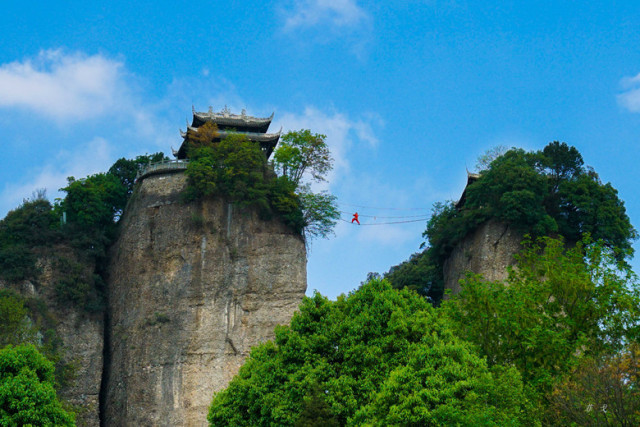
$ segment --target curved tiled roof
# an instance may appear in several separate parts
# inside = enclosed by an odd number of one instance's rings
[[[198,127],[207,122],[213,122],[221,129],[228,128],[234,128],[238,130],[252,130],[258,133],[265,133],[270,125],[274,115],[273,113],[268,118],[259,118],[247,115],[244,110],[239,114],[232,114],[226,107],[220,112],[213,112],[211,108],[208,112],[197,112],[193,109],[193,119],[192,126]]]

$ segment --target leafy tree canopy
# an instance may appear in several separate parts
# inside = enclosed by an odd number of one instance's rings
[[[32,326],[28,316],[28,310],[24,306],[22,300],[12,292],[7,290],[0,290],[0,348],[9,344],[16,345],[27,342],[35,342],[36,336],[36,329]]]
[[[186,200],[209,196],[221,196],[241,206],[256,206],[263,218],[268,219],[275,213],[281,216],[288,225],[298,232],[304,232],[307,237],[327,237],[331,232],[339,215],[335,202],[335,197],[327,192],[313,192],[308,184],[301,179],[307,174],[314,180],[321,182],[332,167],[332,160],[323,135],[312,134],[308,129],[285,134],[274,154],[273,167],[268,162],[258,143],[250,141],[242,134],[231,134],[220,141],[216,127],[205,123],[198,131],[189,134],[188,151],[190,160],[186,173],[189,178],[189,186],[186,193]],[[274,168],[282,175],[276,176]]]
[[[617,192],[609,183],[603,184],[593,170],[584,167],[582,157],[576,148],[556,141],[546,146],[542,151],[529,152],[519,149],[513,149],[494,160],[478,180],[467,187],[466,201],[459,215],[470,215],[483,219],[489,217],[503,220],[537,236],[558,233],[570,241],[578,241],[584,233],[589,233],[596,240],[602,240],[605,244],[619,253],[620,259],[631,254],[631,241],[638,236],[629,219],[623,203],[617,196]]]
[[[631,427],[640,425],[640,344],[632,343],[620,353],[598,357],[586,357],[581,360],[578,366],[556,386],[551,396],[549,410],[549,416],[550,422],[556,425],[598,425]]]
[[[4,426],[18,426],[27,425],[42,426],[46,425],[65,426],[75,426],[74,414],[64,410],[56,395],[54,387],[54,366],[32,345],[22,345],[16,347],[8,346],[0,350],[0,424]]]
[[[109,173],[101,173],[77,180],[73,177],[69,177],[67,187],[62,188],[67,194],[60,204],[60,209],[67,214],[67,220],[71,223],[87,228],[102,227],[111,227],[115,222],[116,215],[124,209],[128,197],[127,189],[116,176]]]
[[[527,241],[526,248],[518,257],[518,268],[511,270],[507,282],[486,282],[479,276],[470,274],[463,282],[462,292],[443,303],[441,309],[459,336],[474,343],[491,364],[516,366],[535,401],[548,403],[553,387],[578,364],[581,358],[616,354],[624,349],[627,343],[640,341],[640,288],[633,273],[625,266],[616,261],[611,251],[601,244],[585,244],[581,242],[567,251],[562,240],[542,237],[537,243]]]
[[[335,196],[326,191],[313,192],[309,182],[304,182],[304,178],[308,177],[310,181],[321,182],[326,180],[326,174],[333,169],[333,161],[326,141],[326,135],[315,134],[308,130],[290,131],[283,135],[277,149],[274,153],[274,169],[281,175],[293,183],[295,187],[294,191],[299,199],[303,213],[304,231],[308,240],[317,237],[327,238],[332,232],[339,217]]]
[[[109,168],[108,173],[117,177],[125,188],[128,196],[130,196],[133,192],[136,177],[139,171],[145,166],[151,163],[170,160],[161,151],[150,155],[148,154],[138,156],[134,159],[130,159],[120,158]]]
[[[560,235],[573,244],[582,239],[583,234],[588,234],[595,240],[601,241],[616,254],[617,259],[622,260],[632,255],[631,242],[637,238],[637,233],[631,224],[623,203],[610,183],[603,184],[596,173],[584,165],[583,158],[575,147],[556,141],[547,145],[543,150],[530,152],[515,148],[502,153],[501,147],[488,153],[479,160],[481,171],[479,178],[467,186],[463,203],[458,206],[451,202],[436,204],[431,218],[423,235],[427,240],[427,249],[410,261],[393,268],[386,276],[396,287],[402,287],[419,272],[419,276],[412,286],[431,298],[436,304],[441,300],[443,289],[442,267],[452,250],[461,239],[488,219],[499,219],[533,236]]]
[[[314,134],[309,130],[303,130],[297,131],[290,131],[283,135],[277,150],[274,152],[274,164],[276,169],[282,176],[286,176],[297,185],[300,185],[302,179],[305,174],[309,174],[314,181],[325,181],[327,173],[333,169],[333,160],[331,156],[330,151],[325,141],[326,135],[318,134]]]
[[[4,219],[0,221],[0,277],[12,282],[34,277],[38,273],[35,264],[35,256],[32,250],[34,247],[52,243],[60,239],[58,230],[59,222],[57,216],[53,213],[51,204],[45,198],[38,198],[34,200],[25,200],[20,207],[9,212]]]
[[[252,426],[281,425],[303,425],[323,417],[328,425],[515,425],[535,420],[525,418],[527,405],[519,376],[513,368],[489,368],[484,360],[478,357],[468,344],[455,337],[445,321],[423,298],[408,290],[396,291],[385,281],[372,280],[347,296],[340,296],[335,303],[316,293],[312,298],[305,298],[289,327],[277,327],[275,340],[254,348],[245,364],[226,389],[215,396],[208,417],[211,426],[243,425]]]

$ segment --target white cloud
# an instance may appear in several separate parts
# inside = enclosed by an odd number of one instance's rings
[[[372,120],[360,119],[352,120],[345,114],[337,112],[326,113],[314,107],[308,106],[302,114],[290,113],[278,114],[274,128],[283,127],[283,131],[292,130],[309,129],[313,132],[321,133],[327,136],[326,141],[334,159],[334,169],[328,177],[330,182],[339,176],[348,173],[350,169],[348,158],[348,154],[355,142],[370,147],[374,147],[379,144],[372,127]],[[375,124],[381,124],[378,119]]]
[[[640,112],[640,73],[634,77],[628,77],[621,80],[621,85],[625,91],[618,95],[617,98],[618,103],[623,107],[632,112]]]
[[[17,207],[25,199],[31,196],[34,191],[40,189],[46,189],[48,197],[52,199],[64,196],[58,190],[67,185],[67,177],[72,176],[78,179],[93,174],[106,171],[113,160],[110,144],[104,138],[96,138],[78,147],[78,150],[74,152],[62,151],[50,162],[38,168],[38,173],[27,182],[6,184],[0,194],[0,210],[2,218],[6,212]]]
[[[98,116],[109,112],[123,102],[123,96],[128,90],[123,71],[123,63],[97,55],[90,56],[80,53],[66,54],[59,50],[41,51],[37,57],[0,65],[0,107],[23,108],[58,120],[71,119],[82,119]]]
[[[285,21],[284,26],[284,31],[290,31],[298,28],[302,28],[329,25],[337,28],[352,27],[356,27],[369,20],[369,15],[359,6],[355,0],[294,0],[291,6],[284,10]]]

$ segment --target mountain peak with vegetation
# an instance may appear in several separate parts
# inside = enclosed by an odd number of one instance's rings
[[[533,237],[550,236],[561,236],[569,243],[579,242],[586,233],[595,241],[599,241],[614,252],[617,259],[623,261],[633,255],[631,243],[638,235],[626,212],[623,201],[619,199],[617,191],[610,183],[603,183],[592,168],[584,166],[584,161],[577,149],[555,140],[542,150],[529,152],[515,148],[508,150],[491,150],[479,160],[479,174],[466,187],[460,202],[449,201],[435,204],[432,216],[423,235],[426,249],[412,256],[407,262],[391,268],[385,277],[397,288],[409,286],[438,304],[442,300],[444,289],[443,267],[455,247],[482,224],[492,220],[511,226],[523,235],[528,234]]]

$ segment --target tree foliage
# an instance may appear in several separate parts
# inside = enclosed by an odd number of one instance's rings
[[[289,327],[277,327],[275,340],[256,347],[228,388],[216,395],[210,408],[209,421],[212,426],[243,425],[300,425],[305,420],[317,420],[320,413],[329,422],[341,425],[516,425],[524,421],[526,403],[518,373],[512,368],[489,369],[485,361],[477,356],[468,344],[456,338],[446,323],[426,301],[413,292],[393,290],[386,281],[372,280],[347,296],[340,296],[334,303],[316,293],[312,298],[305,298]]]
[[[601,244],[586,245],[581,242],[567,251],[562,240],[542,237],[537,243],[527,242],[527,249],[518,256],[518,267],[511,270],[507,282],[488,282],[476,275],[469,274],[463,282],[462,291],[443,304],[441,309],[459,336],[475,344],[490,364],[517,366],[527,387],[537,402],[548,403],[554,385],[575,368],[581,358],[615,354],[623,350],[626,344],[640,339],[640,290],[633,274],[628,268],[616,261],[611,251]]]
[[[161,151],[150,155],[148,154],[136,156],[134,159],[119,158],[108,170],[108,174],[113,175],[118,178],[123,187],[126,188],[126,192],[128,197],[133,193],[135,182],[138,172],[142,170],[143,167],[151,163],[169,160]]]
[[[556,386],[552,394],[549,410],[549,418],[555,425],[601,425],[631,427],[640,425],[640,344],[633,343],[619,353],[596,358],[590,357],[583,358],[575,369]]]
[[[307,237],[325,237],[330,234],[339,216],[335,202],[335,197],[326,192],[313,193],[309,185],[302,182],[302,177],[309,173],[314,180],[324,180],[324,176],[332,167],[330,154],[323,135],[313,134],[309,131],[289,132],[283,136],[281,143],[274,153],[274,168],[282,174],[277,176],[267,160],[258,143],[250,141],[244,134],[231,134],[219,141],[216,127],[210,126],[203,130],[204,124],[197,132],[191,132],[188,141],[190,161],[186,173],[189,178],[189,186],[186,192],[187,201],[209,196],[220,196],[240,206],[255,206],[263,218],[268,219],[275,213],[297,232],[304,232]]]
[[[340,214],[337,208],[336,197],[327,191],[313,192],[309,181],[305,183],[304,178],[309,177],[310,181],[321,182],[326,180],[326,174],[333,169],[333,159],[325,140],[326,135],[312,133],[308,130],[288,131],[282,138],[280,143],[274,154],[274,167],[277,172],[294,184],[294,191],[300,201],[303,214],[304,232],[308,240],[317,237],[326,238],[332,233]]]
[[[65,410],[57,398],[54,386],[54,365],[49,361],[32,345],[23,345],[18,347],[8,346],[0,350],[0,424],[4,426],[19,426],[26,425],[43,426],[47,425],[64,426],[75,426],[74,414]]]
[[[301,184],[302,179],[305,174],[309,174],[314,181],[325,181],[327,173],[333,169],[333,160],[326,142],[326,135],[318,134],[314,134],[309,130],[303,130],[297,131],[290,131],[283,135],[278,148],[274,153],[274,163],[276,170],[281,176],[286,176],[298,186]]]
[[[125,207],[128,197],[127,188],[123,185],[118,177],[109,173],[101,173],[77,180],[73,177],[69,177],[67,186],[60,190],[67,193],[60,205],[60,209],[66,213],[68,222],[84,228],[104,228],[113,229],[117,216]]]
[[[467,186],[463,203],[457,206],[452,202],[436,204],[423,236],[427,239],[427,248],[408,265],[395,266],[387,276],[395,286],[404,286],[406,273],[416,270],[415,265],[424,266],[419,270],[428,272],[415,287],[424,291],[436,304],[442,299],[443,285],[442,270],[445,261],[455,246],[468,234],[489,219],[496,219],[512,225],[524,233],[534,236],[561,235],[570,243],[579,241],[584,234],[589,234],[595,240],[599,240],[614,252],[620,261],[632,256],[631,242],[637,237],[637,233],[631,224],[623,203],[610,183],[603,184],[597,174],[591,169],[584,166],[583,158],[575,147],[556,141],[547,145],[543,150],[530,152],[514,148],[495,158],[486,166],[487,161],[496,153],[489,153],[483,161],[483,169],[479,178]]]
[[[7,290],[0,290],[0,348],[9,344],[16,345],[28,342],[32,343],[36,341],[36,330],[32,325],[28,317],[28,311],[19,297],[12,292]]]
[[[638,236],[626,213],[623,202],[617,197],[617,192],[609,183],[603,184],[593,170],[584,167],[582,157],[575,147],[555,141],[546,146],[542,151],[529,152],[519,149],[512,149],[492,162],[489,169],[467,188],[466,201],[462,210],[482,219],[488,217],[500,219],[536,236],[557,233],[572,241],[578,241],[584,233],[589,233],[596,240],[602,240],[604,244],[618,252],[621,259],[631,254],[631,241]]]
[[[58,229],[59,223],[57,216],[53,213],[52,207],[48,200],[40,197],[33,200],[25,200],[21,206],[9,212],[4,219],[0,221],[0,277],[11,282],[32,278],[38,273],[35,263],[34,247],[51,244],[59,240],[61,236]]]
[[[332,233],[340,214],[337,208],[336,197],[327,191],[323,191],[315,193],[311,191],[310,186],[306,186],[298,187],[298,191],[297,195],[299,198],[303,215],[304,232],[308,239],[315,237],[327,238]]]

